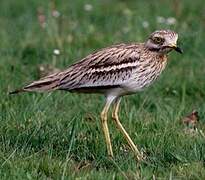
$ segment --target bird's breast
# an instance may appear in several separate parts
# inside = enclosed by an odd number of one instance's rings
[[[163,56],[163,60],[158,58],[151,61],[143,62],[133,70],[133,74],[131,79],[126,83],[125,88],[127,88],[127,91],[132,92],[140,91],[152,84],[160,75],[165,68],[167,63],[167,61]]]

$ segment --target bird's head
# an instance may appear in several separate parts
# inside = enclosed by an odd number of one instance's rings
[[[169,30],[160,30],[153,32],[150,36],[145,44],[145,47],[152,51],[158,52],[164,54],[168,53],[173,50],[178,51],[176,52],[182,53],[182,50],[177,46],[178,34],[176,32]]]

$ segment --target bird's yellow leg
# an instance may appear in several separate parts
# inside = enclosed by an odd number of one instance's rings
[[[142,156],[140,152],[137,148],[136,145],[135,145],[130,137],[120,122],[118,115],[119,108],[120,102],[120,98],[116,99],[116,100],[114,104],[113,112],[112,113],[112,117],[117,127],[121,132],[127,141],[129,145],[134,153],[138,161],[140,161],[142,158]]]
[[[110,137],[109,131],[107,123],[108,115],[108,111],[111,104],[113,100],[114,99],[107,99],[106,103],[101,113],[101,118],[102,128],[105,138],[107,149],[108,155],[112,157],[113,157],[113,153],[112,148]]]

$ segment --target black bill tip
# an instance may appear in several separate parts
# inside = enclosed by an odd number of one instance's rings
[[[173,49],[181,54],[183,53],[183,50],[181,48],[177,47],[176,47]]]

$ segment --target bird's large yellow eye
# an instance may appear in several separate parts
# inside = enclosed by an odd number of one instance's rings
[[[153,41],[158,44],[162,44],[164,40],[165,39],[163,39],[160,37],[155,37],[154,36]]]

